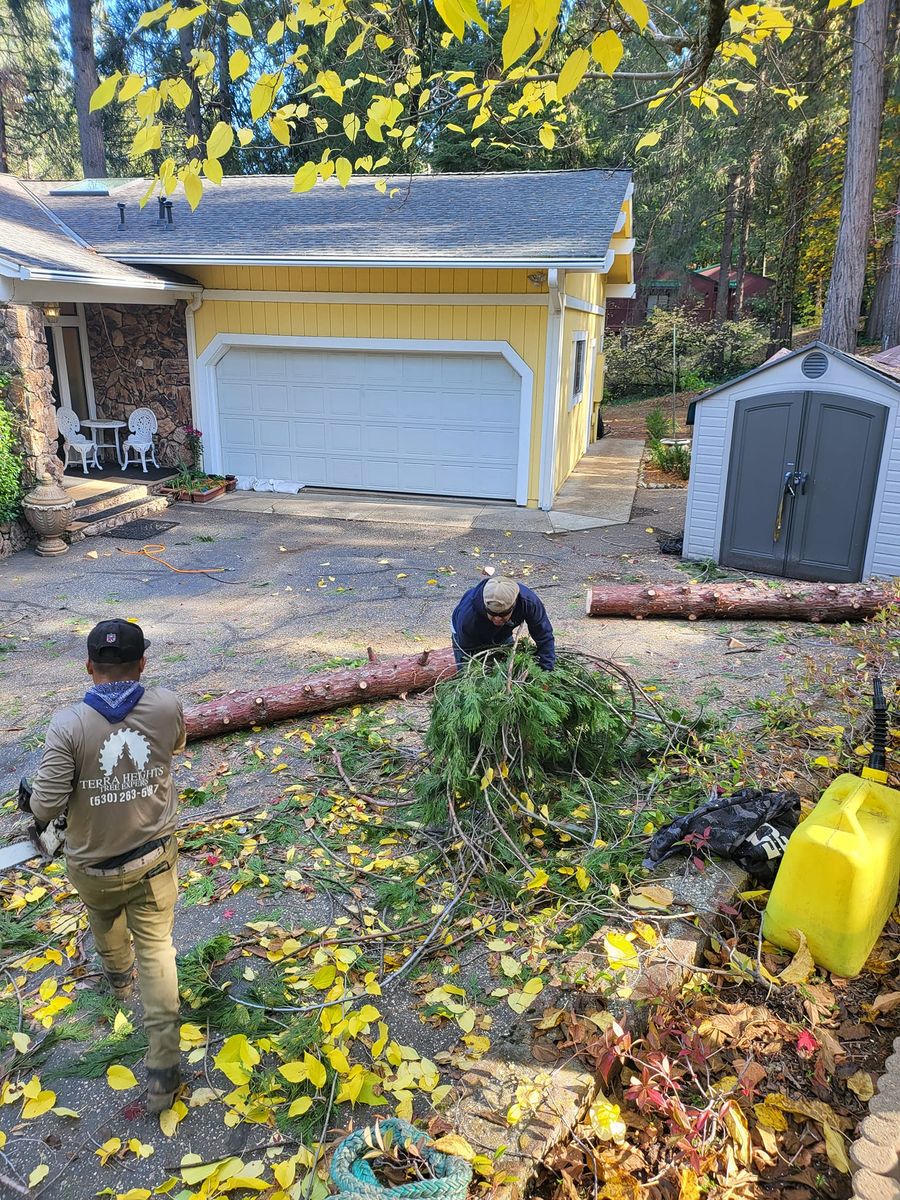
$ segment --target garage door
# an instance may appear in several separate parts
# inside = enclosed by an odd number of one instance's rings
[[[380,352],[233,347],[217,365],[218,420],[223,470],[237,475],[287,480],[306,486],[485,498],[516,499],[521,379],[501,356],[459,353]]]

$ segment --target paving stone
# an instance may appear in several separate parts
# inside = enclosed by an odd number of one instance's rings
[[[856,1200],[900,1200],[900,1181],[864,1169],[857,1172],[853,1180],[854,1188],[853,1195]]]
[[[892,1144],[882,1144],[864,1137],[858,1139],[850,1148],[850,1157],[855,1166],[859,1168],[865,1168],[877,1174],[889,1176],[896,1167],[898,1159],[897,1151]]]

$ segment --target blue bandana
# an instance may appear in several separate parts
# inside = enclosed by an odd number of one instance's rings
[[[110,724],[122,721],[137,704],[143,695],[145,690],[139,682],[131,681],[108,682],[93,685],[84,696],[84,702],[103,716]]]

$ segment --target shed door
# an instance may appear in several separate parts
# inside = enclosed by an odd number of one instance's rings
[[[737,405],[728,483],[721,560],[724,565],[801,579],[846,582],[855,582],[861,578],[886,421],[886,408],[867,400],[819,393],[798,393],[749,399]]]

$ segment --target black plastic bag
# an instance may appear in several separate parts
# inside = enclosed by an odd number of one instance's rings
[[[790,791],[776,792],[748,789],[710,800],[691,813],[676,819],[662,828],[653,836],[643,866],[649,870],[677,853],[707,854],[729,859],[743,868],[757,881],[768,886],[774,881],[788,839],[801,818],[799,795]]]

